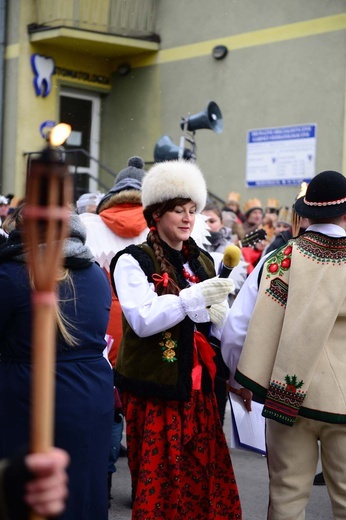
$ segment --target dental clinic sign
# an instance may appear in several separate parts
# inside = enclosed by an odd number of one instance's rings
[[[33,81],[33,85],[35,90],[36,96],[47,97],[51,91],[52,87],[52,77],[55,72],[55,63],[53,58],[44,56],[36,53],[31,56],[31,65],[34,76]]]
[[[258,129],[248,131],[247,142],[246,183],[248,187],[253,187],[283,185],[297,185],[304,181],[309,182],[313,177],[315,173],[316,138],[316,124],[307,124],[292,126]]]
[[[71,80],[80,83],[87,83],[110,90],[111,86],[111,80],[110,75],[104,75],[97,73],[89,72],[81,70],[74,70],[59,66],[57,67],[53,58],[35,53],[31,55],[30,61],[34,77],[33,78],[33,84],[36,96],[45,98],[49,95],[52,89],[52,77],[55,73],[58,78]]]

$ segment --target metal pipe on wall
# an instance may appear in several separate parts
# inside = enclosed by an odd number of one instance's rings
[[[0,0],[0,193],[2,190],[3,180],[2,161],[3,139],[3,113],[4,115],[3,106],[4,87],[5,75],[5,61],[6,27],[6,0]]]

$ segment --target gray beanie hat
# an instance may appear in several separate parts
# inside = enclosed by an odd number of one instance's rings
[[[134,156],[128,159],[128,167],[120,171],[116,177],[115,182],[113,187],[102,199],[99,203],[98,207],[96,212],[99,213],[101,206],[115,194],[127,190],[133,190],[142,191],[142,182],[145,175],[144,167],[145,165],[144,160],[138,156]]]
[[[145,164],[142,158],[138,156],[132,156],[128,161],[128,167],[120,171],[117,176],[113,187],[109,193],[117,193],[124,190],[129,189],[134,189],[141,190],[143,178],[145,174],[144,168]]]

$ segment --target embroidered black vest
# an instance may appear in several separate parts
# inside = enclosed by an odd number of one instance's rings
[[[172,328],[146,338],[140,338],[131,328],[123,315],[123,336],[120,345],[115,370],[115,384],[121,390],[129,391],[137,395],[149,398],[158,397],[163,399],[188,401],[190,397],[192,388],[193,348],[193,337],[195,324],[187,317],[181,322]],[[111,266],[112,281],[116,263],[120,256],[125,253],[130,254],[138,261],[149,282],[153,283],[152,274],[162,274],[152,249],[149,244],[145,243],[137,246],[132,245],[117,254],[112,261]],[[201,281],[208,278],[215,276],[214,262],[208,253],[201,251],[196,245],[194,258],[190,262],[190,266]],[[183,262],[179,252],[172,250],[166,245],[165,254],[169,254],[169,260],[175,268],[174,282],[181,288],[189,286],[182,274]],[[211,392],[211,381],[207,370],[203,366],[202,385],[202,391],[206,393]],[[206,324],[198,324],[198,329],[207,336],[210,323]],[[160,285],[156,290],[160,296]]]

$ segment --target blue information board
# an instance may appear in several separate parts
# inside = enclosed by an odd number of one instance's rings
[[[257,129],[248,131],[247,142],[246,181],[248,187],[254,186],[297,185],[304,181],[309,182],[315,174],[316,136],[317,124],[306,124],[302,125]]]

